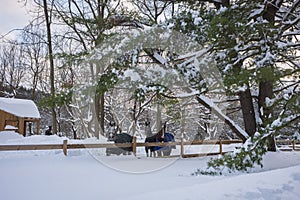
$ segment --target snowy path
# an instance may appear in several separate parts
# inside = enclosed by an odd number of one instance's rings
[[[68,150],[68,156],[64,156],[62,150],[50,150],[48,151],[22,151],[0,152],[0,199],[7,200],[90,200],[137,200],[170,199],[174,200],[225,199],[262,199],[266,200],[283,199],[296,200],[300,199],[300,152],[282,152],[268,153],[264,159],[264,168],[254,168],[251,173],[236,173],[225,176],[191,176],[198,168],[205,169],[206,163],[210,157],[182,159],[162,158],[148,158],[140,154],[139,159],[132,156],[105,156],[100,152],[98,157],[96,152],[85,150]],[[62,143],[63,138],[56,137],[34,136],[24,138],[17,134],[2,134],[0,136],[0,144],[27,144]],[[137,173],[127,173],[118,171],[112,168],[117,168],[123,171],[129,171]],[[153,171],[146,173],[140,172]]]
[[[118,172],[105,166],[87,154],[86,155],[67,157],[60,155],[34,156],[26,156],[23,158],[9,158],[1,159],[0,164],[0,177],[1,199],[11,200],[20,198],[27,199],[88,199],[115,199],[122,198],[136,194],[140,194],[150,190],[177,188],[177,187],[188,186],[192,183],[199,183],[198,178],[192,178],[187,175],[193,172],[199,161],[195,160],[185,160],[188,162],[177,162],[165,169],[151,173],[141,174],[133,174]],[[118,156],[110,157],[117,162]],[[205,180],[216,179],[211,177],[206,177]],[[135,159],[128,155],[128,159]],[[14,192],[17,188],[18,192]]]
[[[109,199],[151,199],[160,197],[163,198],[183,200],[184,199],[287,199],[294,200],[299,199],[300,195],[300,154],[292,152],[270,154],[265,158],[265,169],[255,169],[254,173],[246,174],[237,174],[229,176],[221,176],[217,177],[203,176],[194,177],[189,175],[199,167],[204,167],[206,161],[210,158],[179,159],[169,166],[163,169],[150,173],[134,174],[119,172],[110,168],[105,166],[88,154],[88,152],[80,151],[75,152],[70,156],[66,157],[60,152],[49,151],[47,155],[45,152],[31,154],[25,151],[22,157],[15,153],[8,156],[6,152],[1,152],[0,157],[0,198],[7,200],[15,200],[19,199],[32,200],[68,199],[77,200],[86,199],[90,200]],[[125,156],[127,161],[134,163],[144,164],[150,161],[148,158],[137,159],[130,156]],[[117,162],[125,157],[112,156],[106,159],[111,159],[111,162]],[[153,162],[160,162],[159,159],[152,159]]]

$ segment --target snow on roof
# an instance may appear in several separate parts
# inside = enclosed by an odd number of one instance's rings
[[[4,129],[5,130],[18,130],[18,128],[14,126],[8,125],[6,125]]]
[[[7,98],[1,98],[0,96],[0,110],[10,113],[19,117],[36,118],[41,118],[40,115],[40,114],[36,105],[32,100],[19,99]]]

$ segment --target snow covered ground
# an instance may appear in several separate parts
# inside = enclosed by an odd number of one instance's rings
[[[210,157],[182,159],[174,158],[147,158],[141,154],[137,158],[130,156],[111,156],[107,157],[102,155],[96,156],[92,151],[84,150],[68,150],[68,156],[64,156],[62,150],[50,150],[48,151],[26,151],[10,152],[4,151],[0,152],[0,199],[7,200],[15,200],[19,199],[30,200],[55,200],[65,199],[80,200],[84,199],[89,200],[120,199],[124,200],[153,199],[166,199],[183,200],[188,199],[192,200],[207,199],[283,199],[296,200],[300,199],[300,152],[283,152],[269,153],[265,156],[263,169],[255,168],[249,173],[238,173],[221,176],[190,176],[199,168],[204,169]],[[62,143],[63,138],[55,136],[34,136],[23,138],[22,136],[11,133],[0,134],[0,144],[29,144]],[[117,170],[112,166],[117,166]],[[68,141],[71,143],[76,141]]]

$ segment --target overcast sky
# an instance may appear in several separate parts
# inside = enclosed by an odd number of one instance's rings
[[[0,35],[3,35],[13,29],[18,29],[22,28],[29,23],[29,16],[26,10],[22,3],[18,3],[23,0],[1,0],[0,13]],[[13,35],[17,34],[15,31],[12,36],[10,33],[10,38],[14,36]]]

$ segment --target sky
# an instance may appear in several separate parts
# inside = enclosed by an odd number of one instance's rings
[[[15,29],[20,29],[27,25],[29,21],[30,17],[27,12],[27,10],[22,2],[22,0],[1,0],[0,15],[0,35],[2,36],[8,33],[10,30]],[[13,34],[9,34],[9,37],[12,38],[18,33],[16,32],[11,33]]]

